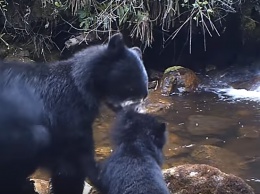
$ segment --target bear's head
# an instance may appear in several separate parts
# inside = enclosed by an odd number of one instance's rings
[[[123,40],[122,34],[118,33],[111,37],[109,41],[106,46],[106,54],[109,56],[108,59],[110,69],[107,72],[104,91],[102,91],[106,93],[106,102],[112,110],[117,110],[130,105],[138,105],[147,97],[148,93],[148,77],[142,59],[142,54],[141,50],[137,47],[128,48],[125,44]]]
[[[128,48],[125,44],[121,33],[117,33],[110,38],[107,44],[92,46],[77,53],[68,61],[73,64],[72,69],[72,73],[75,83],[81,93],[87,96],[92,95],[95,99],[104,101],[114,110],[119,110],[129,105],[136,105],[143,101],[148,95],[148,77],[142,59],[142,51],[137,47]]]
[[[149,149],[153,149],[161,151],[165,145],[167,137],[166,124],[163,122],[159,121],[156,117],[149,114],[140,113],[135,110],[131,108],[126,109],[118,112],[114,126],[112,130],[112,135],[113,141],[115,146],[119,146],[120,144],[129,145],[137,143],[141,145],[147,146]]]

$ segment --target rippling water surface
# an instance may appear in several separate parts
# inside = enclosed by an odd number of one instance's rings
[[[218,167],[224,172],[228,173],[232,173],[241,177],[245,180],[255,189],[256,193],[260,193],[260,89],[252,91],[240,89],[234,89],[230,87],[224,88],[204,88],[200,91],[192,94],[179,96],[163,97],[159,100],[171,102],[170,108],[161,110],[156,113],[159,118],[167,123],[169,134],[168,142],[164,150],[166,158],[164,168],[186,163],[203,163]],[[113,120],[114,115],[106,109],[104,109],[100,118],[95,124],[95,135],[97,150],[97,157],[100,159],[104,158],[111,152],[108,134],[108,129]]]

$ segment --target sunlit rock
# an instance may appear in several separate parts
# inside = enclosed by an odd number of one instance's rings
[[[166,182],[172,194],[223,194],[227,193],[238,194],[254,194],[253,189],[240,178],[230,174],[226,174],[222,172],[218,169],[207,165],[201,164],[185,164],[165,170],[163,172]]]
[[[164,74],[161,80],[160,87],[160,88],[162,95],[167,96],[171,95],[172,93],[176,93],[191,92],[197,89],[199,82],[199,80],[195,73],[191,70],[187,68],[185,68],[181,66],[174,66],[165,70]]]

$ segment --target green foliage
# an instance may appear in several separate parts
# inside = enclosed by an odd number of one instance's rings
[[[190,46],[194,26],[197,28],[201,28],[205,38],[207,32],[211,37],[214,30],[219,35],[218,31],[214,24],[215,20],[220,20],[228,13],[235,13],[234,2],[229,0],[155,0],[151,1],[147,0],[134,0],[130,1],[126,0],[107,0],[102,2],[95,0],[87,0],[83,1],[75,0],[66,5],[73,7],[72,12],[77,14],[81,23],[80,26],[86,33],[95,32],[107,33],[111,34],[111,32],[123,29],[130,29],[131,33],[131,37],[140,39],[146,46],[150,46],[153,40],[153,30],[154,26],[161,27],[164,32],[172,32],[166,40],[166,42],[171,40],[176,37],[180,30],[185,27],[189,30],[190,38]],[[204,39],[205,46],[206,48],[206,39]]]

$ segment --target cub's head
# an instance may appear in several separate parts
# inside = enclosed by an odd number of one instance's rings
[[[109,65],[109,69],[106,75],[104,92],[106,93],[106,103],[114,110],[119,110],[129,105],[137,105],[141,102],[147,97],[148,93],[148,77],[142,59],[142,54],[141,50],[137,47],[128,48],[125,44],[123,40],[122,34],[118,33],[111,37],[109,41],[106,46],[106,54]]]
[[[114,145],[117,146],[123,144],[127,146],[133,144],[137,143],[141,145],[146,146],[150,149],[155,151],[157,153],[161,154],[164,146],[166,142],[167,134],[166,127],[165,123],[161,122],[151,115],[147,114],[139,113],[132,109],[127,109],[118,112],[114,127],[112,130],[112,136]]]

